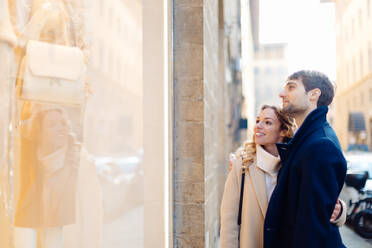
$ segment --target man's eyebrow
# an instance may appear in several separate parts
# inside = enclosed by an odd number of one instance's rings
[[[290,85],[296,85],[294,86],[298,85],[294,82],[288,81],[288,83],[287,81],[285,85],[287,86]]]

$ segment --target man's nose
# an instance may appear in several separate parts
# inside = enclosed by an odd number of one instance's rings
[[[281,98],[285,97],[285,90],[284,89],[279,92],[279,97]]]

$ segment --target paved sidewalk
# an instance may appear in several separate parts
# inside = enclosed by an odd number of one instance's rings
[[[357,234],[350,228],[349,227],[344,225],[340,228],[340,232],[342,237],[343,242],[347,248],[372,248],[372,240],[366,240],[361,237]]]
[[[358,235],[351,229],[345,225],[340,228],[340,232],[342,237],[343,242],[347,248],[372,248],[372,240],[366,240],[362,238]],[[216,248],[219,248],[219,242],[218,243],[217,241],[218,245]],[[219,241],[219,237],[218,236],[218,241]]]

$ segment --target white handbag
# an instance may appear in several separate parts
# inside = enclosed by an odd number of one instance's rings
[[[80,104],[84,101],[85,93],[84,83],[86,70],[85,66],[83,53],[79,48],[59,45],[30,40],[27,45],[23,83],[20,94],[21,100],[68,104]]]

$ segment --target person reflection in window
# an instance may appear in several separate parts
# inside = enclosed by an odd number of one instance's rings
[[[30,119],[26,120],[21,128],[20,192],[15,215],[15,226],[33,228],[40,230],[40,237],[45,237],[40,241],[46,244],[44,247],[60,247],[57,245],[62,244],[62,228],[63,226],[75,223],[75,202],[76,186],[80,149],[80,145],[72,131],[71,126],[63,110],[58,108],[53,108],[32,114]]]

